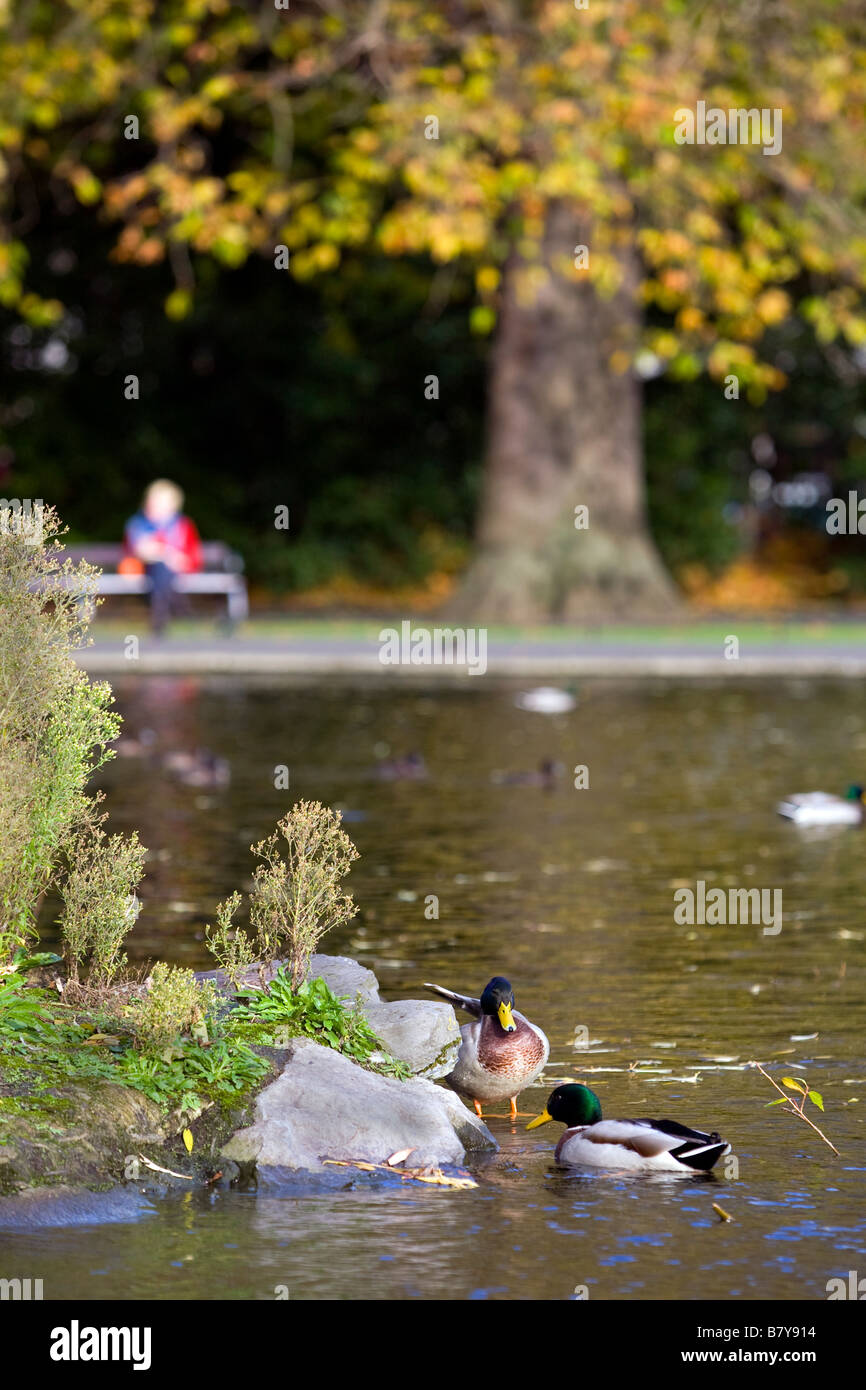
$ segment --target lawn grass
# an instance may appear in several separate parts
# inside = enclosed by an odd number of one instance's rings
[[[579,644],[650,647],[717,646],[729,635],[736,635],[741,644],[830,647],[835,646],[858,647],[866,644],[866,621],[858,617],[850,620],[826,619],[811,616],[783,621],[729,618],[654,625],[621,624],[595,628],[563,625],[523,626],[487,625],[488,642],[501,644],[558,645],[569,648]],[[171,625],[168,639],[179,642],[205,644],[226,640],[261,641],[279,644],[343,641],[351,644],[377,642],[383,627],[398,625],[401,619],[273,617],[254,618],[238,627],[231,640],[209,619],[180,621]],[[145,614],[131,622],[107,617],[97,619],[91,630],[95,643],[119,642],[131,634],[148,639]],[[413,627],[451,626],[448,619],[412,618]]]

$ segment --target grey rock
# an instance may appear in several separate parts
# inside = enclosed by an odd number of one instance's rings
[[[61,1186],[60,1187],[27,1189],[13,1196],[0,1198],[0,1229],[34,1229],[40,1227],[99,1224],[113,1222],[131,1222],[145,1215],[154,1214],[156,1209],[146,1197],[133,1190],[116,1188],[107,1192],[94,1192],[84,1188]]]
[[[330,989],[339,998],[346,998],[351,1004],[359,994],[363,1005],[379,1002],[379,986],[377,978],[374,973],[351,958],[321,954],[312,955],[307,979],[323,978]]]
[[[496,1143],[486,1126],[450,1092],[421,1078],[403,1082],[369,1073],[342,1055],[307,1039],[299,1039],[291,1045],[291,1056],[281,1076],[262,1091],[256,1099],[253,1124],[237,1132],[221,1152],[224,1159],[243,1165],[254,1162],[259,1169],[271,1168],[321,1170],[325,1158],[352,1159],[381,1163],[397,1150],[412,1148],[410,1166],[461,1164],[467,1152],[496,1149]]]
[[[379,1003],[378,981],[374,973],[351,958],[321,954],[313,954],[306,979],[323,978],[334,994],[353,1003],[357,995],[361,996],[362,1005],[372,1002]],[[221,992],[231,992],[231,987],[225,973],[221,970],[195,972],[198,982],[213,981]],[[245,973],[242,983],[244,988],[258,988],[260,984],[259,965],[254,963]],[[286,961],[277,960],[266,967],[264,973],[265,982],[269,982]]]
[[[447,1076],[454,1068],[461,1041],[461,1035],[455,1014],[450,1005],[432,1001],[402,1000],[394,1002],[368,1003],[364,1010],[370,1025],[391,1055],[407,1064],[414,1074],[433,1080]]]

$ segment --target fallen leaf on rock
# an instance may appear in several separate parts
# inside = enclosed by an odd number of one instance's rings
[[[388,1166],[393,1167],[403,1162],[411,1153],[415,1151],[413,1147],[397,1151],[390,1156],[385,1161]]]

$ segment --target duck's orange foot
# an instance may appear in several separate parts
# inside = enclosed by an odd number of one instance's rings
[[[498,1119],[505,1119],[514,1120],[522,1116],[532,1118],[532,1112],[519,1112],[517,1108],[516,1098],[511,1098],[510,1103],[510,1110],[508,1114],[492,1112],[489,1112],[484,1116],[481,1105],[477,1099],[473,1101],[474,1108],[478,1117],[486,1120],[491,1118]]]

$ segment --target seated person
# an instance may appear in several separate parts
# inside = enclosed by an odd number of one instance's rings
[[[154,633],[162,632],[171,614],[175,599],[174,582],[176,574],[198,572],[202,566],[200,538],[195,524],[182,514],[183,492],[173,483],[163,478],[152,483],[145,492],[140,510],[127,522],[124,538],[125,557],[139,561],[152,581],[151,602],[151,620]]]

